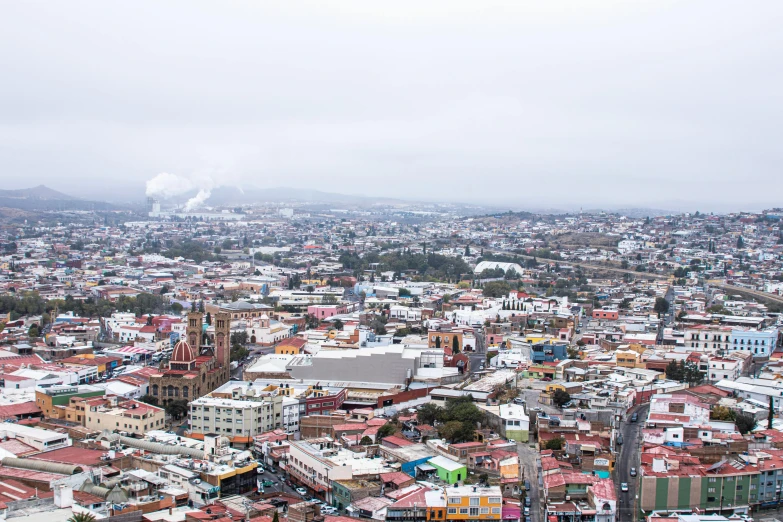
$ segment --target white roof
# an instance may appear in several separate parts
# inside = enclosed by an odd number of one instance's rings
[[[428,463],[435,466],[439,467],[448,471],[456,471],[465,467],[464,465],[442,456],[438,456],[429,460]]]

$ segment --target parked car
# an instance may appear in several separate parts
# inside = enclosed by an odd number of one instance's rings
[[[525,404],[525,400],[522,398],[518,397],[513,400],[514,403],[519,405],[524,404]]]
[[[330,506],[325,506],[327,507],[322,507],[320,511],[321,511],[322,514],[332,515],[337,513],[339,511],[335,508]]]
[[[541,381],[548,382],[552,381],[552,378],[547,376],[541,379]]]
[[[299,487],[294,490],[297,492],[297,493],[303,496],[307,494],[307,490],[305,488]]]
[[[530,506],[524,506],[523,511],[523,513],[525,516],[529,516],[530,514]]]
[[[525,497],[524,504],[525,507],[529,507],[531,506],[531,502],[530,497]]]
[[[616,441],[617,445],[622,445],[623,443],[623,438],[622,434],[618,434],[617,437]]]
[[[530,482],[529,480],[525,480],[524,485],[526,491],[529,491],[531,488]]]
[[[635,477],[637,476],[637,472],[635,467],[632,467],[630,470],[630,475],[631,477]]]
[[[276,483],[273,481],[269,480],[265,480],[262,482],[262,486],[265,487],[270,487],[275,485]]]
[[[628,484],[624,482],[624,483],[621,484],[621,491],[624,492],[628,492],[629,490]]]

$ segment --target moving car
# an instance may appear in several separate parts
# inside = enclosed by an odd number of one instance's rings
[[[523,398],[519,397],[518,397],[513,400],[514,403],[519,405],[524,404],[525,404],[525,400]]]
[[[631,417],[630,422],[637,422],[638,420],[638,413],[633,413]]]
[[[635,477],[637,476],[637,472],[635,467],[632,467],[630,470],[630,475],[631,477]]]
[[[622,483],[621,484],[621,491],[624,492],[628,492],[629,490],[628,484],[624,482]]]
[[[275,485],[276,483],[273,481],[269,480],[265,480],[262,482],[262,486],[265,487],[270,487]]]

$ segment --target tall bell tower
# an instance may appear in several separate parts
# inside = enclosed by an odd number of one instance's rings
[[[196,355],[200,355],[201,351],[201,343],[203,332],[203,314],[199,312],[190,312],[187,316],[186,340]]]
[[[230,336],[231,332],[230,319],[231,317],[229,313],[221,312],[216,313],[213,321],[215,336],[214,352],[218,368],[222,366],[227,373],[230,366]]]

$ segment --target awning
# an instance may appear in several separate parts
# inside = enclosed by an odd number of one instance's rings
[[[429,464],[425,463],[417,465],[416,464],[416,469],[420,470],[421,471],[436,471],[435,467]]]

